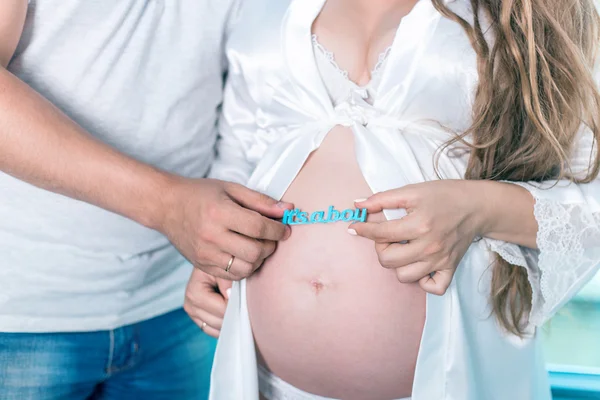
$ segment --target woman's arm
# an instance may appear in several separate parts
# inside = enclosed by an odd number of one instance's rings
[[[484,181],[445,180],[426,182],[376,194],[367,200],[356,203],[358,207],[367,207],[371,213],[384,209],[405,208],[409,214],[400,220],[352,225],[350,231],[375,240],[381,264],[386,267],[395,269],[401,282],[419,282],[424,290],[436,294],[443,294],[451,282],[454,272],[466,251],[476,237],[483,236],[488,247],[510,263],[526,268],[529,274],[534,300],[530,321],[537,325],[542,324],[591,279],[600,267],[600,177],[589,184],[576,184],[565,181],[550,181],[539,183],[515,183]],[[578,175],[586,172],[595,154],[595,143],[590,132],[584,130],[578,140],[571,161],[572,171]]]
[[[585,184],[575,184],[566,180],[525,183],[477,181],[469,195],[479,199],[485,206],[479,234],[486,237],[516,244],[530,248],[543,250],[547,241],[557,241],[568,233],[570,238],[579,231],[586,231],[586,235],[594,235],[595,230],[599,229],[597,224],[600,217],[600,176],[593,181]],[[591,162],[596,156],[596,144],[590,131],[584,128],[577,141],[569,166],[575,176],[586,176]],[[597,243],[600,247],[600,236]]]
[[[590,183],[576,184],[564,180],[512,184],[526,189],[534,199],[533,216],[537,229],[535,238],[536,244],[535,249],[521,248],[522,257],[519,264],[527,268],[530,275],[532,285],[534,300],[539,306],[532,310],[530,321],[539,325],[549,318],[563,305],[569,300],[596,274],[600,267],[600,176]],[[511,243],[526,244],[518,240],[520,236],[516,231],[525,227],[526,221],[514,221],[513,229],[501,220],[515,220],[503,206],[488,212],[488,227],[482,234]],[[592,160],[596,158],[596,143],[591,132],[584,128],[579,136],[571,162],[572,171],[577,176],[586,176]],[[488,241],[492,250],[497,252],[507,260],[507,254],[515,254],[514,247],[497,241]],[[531,220],[531,214],[526,220]]]
[[[479,202],[481,211],[477,231],[479,236],[486,237],[516,244],[534,249],[537,248],[537,241],[538,224],[534,214],[534,207],[535,201],[530,192],[521,186],[508,183],[491,181],[471,181],[470,188],[465,194]]]

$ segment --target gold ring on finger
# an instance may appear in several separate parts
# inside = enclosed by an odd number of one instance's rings
[[[226,268],[225,267],[225,272],[229,272],[234,261],[235,257],[235,256],[232,255],[230,259]]]

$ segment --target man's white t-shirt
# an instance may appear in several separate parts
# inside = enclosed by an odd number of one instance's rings
[[[233,0],[31,0],[23,36],[9,70],[49,100],[96,137],[134,158],[186,177],[204,177],[214,157],[215,125],[221,102],[225,67],[222,48]],[[85,203],[39,189],[0,172],[0,332],[59,332],[106,330],[154,317],[182,306],[185,286],[192,268],[163,235],[122,217]],[[110,190],[110,182],[98,182]]]

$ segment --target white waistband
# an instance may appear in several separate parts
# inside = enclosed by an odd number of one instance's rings
[[[262,366],[258,365],[259,392],[268,400],[335,400],[335,399],[323,397],[305,392],[295,387],[276,376]],[[410,398],[398,399],[401,400],[410,400]]]

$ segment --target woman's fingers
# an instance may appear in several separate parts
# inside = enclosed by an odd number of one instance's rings
[[[203,324],[204,325],[202,320],[198,318],[194,317],[191,317],[192,321],[197,325],[208,335],[212,337],[217,338],[219,337],[220,331],[213,328],[208,325],[208,324],[202,328]]]
[[[419,224],[418,219],[411,215],[409,215],[401,219],[379,222],[373,222],[355,223],[349,226],[349,233],[355,233],[360,236],[370,239],[378,243],[390,243],[403,242],[419,238]]]
[[[207,334],[214,337],[218,337],[220,331],[223,323],[227,302],[226,294],[231,286],[231,281],[216,278],[202,271],[195,269],[192,273],[186,289],[184,308],[192,320]]]
[[[220,331],[222,327],[223,319],[223,315],[214,315],[202,309],[195,309],[193,313],[193,317],[203,322],[199,325],[204,330],[208,325],[218,331]]]
[[[396,274],[400,282],[405,283],[412,283],[418,281],[420,286],[427,292],[438,295],[443,295],[451,283],[455,269],[445,265],[445,269],[435,270],[435,262],[431,259],[430,254],[435,254],[439,249],[436,247],[417,240],[406,244],[395,243],[389,244],[384,243],[375,245],[380,263],[383,267],[396,270]]]
[[[385,209],[406,209],[411,208],[412,204],[410,193],[410,186],[406,186],[404,187],[374,194],[367,199],[355,202],[356,207],[361,208],[366,208],[369,213],[375,213],[383,211]]]
[[[227,302],[223,295],[219,291],[216,280],[212,277],[199,270],[195,270],[192,275],[188,284],[184,305],[184,309],[193,321],[207,334],[214,337],[218,337],[223,321]]]
[[[418,262],[395,269],[398,280],[402,283],[414,283],[420,281],[423,277],[428,276],[430,272],[428,268],[428,264],[424,262]]]
[[[426,245],[422,242],[417,240],[417,241],[406,243],[376,243],[375,248],[381,265],[386,268],[398,268],[407,266],[421,261],[425,261],[425,251]]]
[[[218,291],[222,294],[226,301],[230,300],[229,299],[232,285],[232,281],[230,280],[217,278]]]
[[[203,310],[211,314],[221,318],[224,316],[227,303],[223,295],[217,291],[218,289],[216,279],[202,271],[195,269],[192,273],[186,289],[184,307],[185,311],[191,315],[197,315],[197,310]]]
[[[218,331],[215,329],[211,327],[207,326],[203,331],[208,335],[214,338],[218,339],[219,335],[220,335],[220,331]]]
[[[418,281],[420,286],[427,292],[438,295],[443,295],[451,283],[455,269],[448,266],[444,269],[436,270],[434,266],[436,264],[426,256],[426,250],[427,246],[417,242],[406,244],[376,245],[382,247],[377,249],[380,262],[385,268],[391,268],[396,269],[396,274],[400,282],[405,283],[413,283]]]
[[[419,280],[419,284],[422,289],[429,293],[441,296],[445,294],[453,278],[454,270],[441,270],[429,275],[425,276]]]

